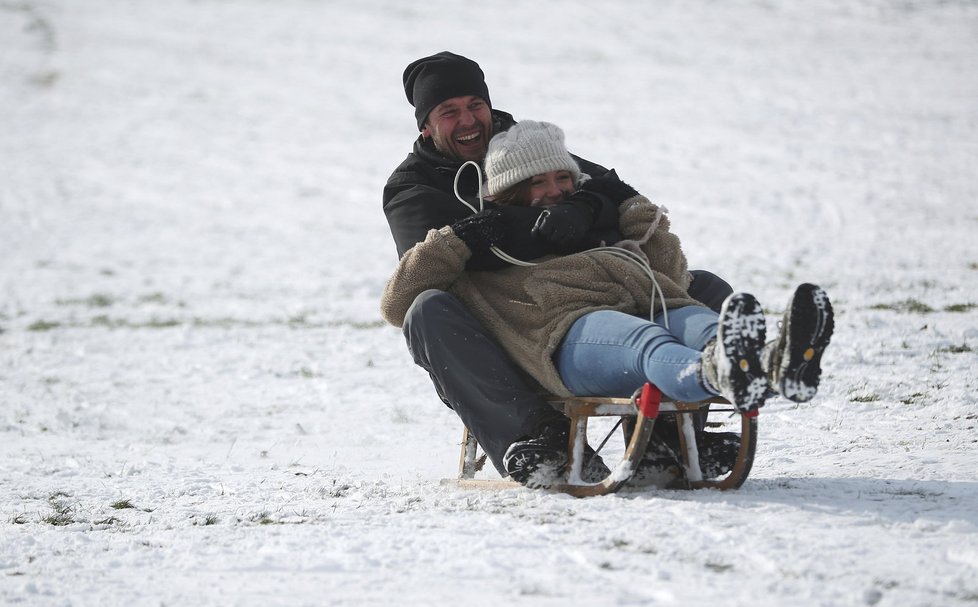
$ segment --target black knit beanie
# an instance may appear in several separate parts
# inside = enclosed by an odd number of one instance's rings
[[[415,107],[415,114],[419,130],[422,130],[428,115],[436,106],[450,98],[469,95],[481,97],[492,107],[483,71],[477,63],[464,57],[447,51],[443,51],[434,55],[416,60],[407,66],[403,74],[403,84],[408,101]]]

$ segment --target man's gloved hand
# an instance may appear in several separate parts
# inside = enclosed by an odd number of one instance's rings
[[[639,193],[631,186],[621,181],[615,170],[612,169],[604,175],[590,179],[581,186],[584,191],[595,192],[606,196],[610,201],[616,205],[620,205],[623,201],[635,196]]]
[[[473,253],[486,252],[492,246],[503,245],[507,238],[507,223],[504,217],[504,212],[502,208],[487,209],[459,220],[451,226],[453,231],[469,248]]]
[[[602,204],[600,195],[593,192],[580,190],[570,195],[567,199],[543,211],[533,228],[532,233],[538,238],[549,242],[561,249],[567,249],[579,244],[586,238],[587,233],[592,227]]]

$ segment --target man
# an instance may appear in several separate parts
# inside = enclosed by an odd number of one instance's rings
[[[412,62],[403,73],[405,96],[414,108],[420,135],[406,159],[395,169],[384,188],[383,205],[399,256],[425,238],[428,231],[450,225],[474,249],[467,270],[496,270],[509,265],[488,250],[504,238],[506,252],[520,259],[533,259],[547,253],[566,250],[596,219],[570,204],[548,211],[530,207],[496,207],[489,201],[477,216],[455,197],[457,171],[466,162],[482,163],[491,136],[516,124],[511,115],[493,108],[482,69],[473,60],[446,51]],[[404,321],[404,335],[417,364],[428,371],[441,399],[454,410],[482,446],[499,472],[525,484],[540,467],[560,468],[564,465],[569,421],[545,402],[538,390],[456,298],[442,291],[426,291],[415,300]],[[717,310],[732,288],[709,272],[696,272],[689,294]],[[462,172],[457,181],[458,193],[468,200],[477,200],[480,190],[479,173],[474,168]],[[609,173],[607,169],[575,156],[582,171],[596,178]],[[481,216],[502,214],[507,230],[503,235],[490,228],[500,222],[481,222]],[[591,474],[596,478],[608,473],[599,458],[592,458]]]

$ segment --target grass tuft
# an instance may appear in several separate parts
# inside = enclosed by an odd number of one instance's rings
[[[953,354],[968,353],[974,351],[969,345],[965,344],[960,345],[952,345],[944,347],[938,348],[936,351],[940,353],[949,353]]]
[[[74,508],[70,503],[61,498],[64,494],[59,493],[52,495],[49,499],[49,504],[55,512],[43,518],[42,521],[54,526],[65,526],[76,522],[74,518]]]
[[[961,304],[952,304],[944,307],[944,311],[948,312],[957,313],[962,313],[970,311],[976,308],[978,308],[978,304],[972,303],[965,303]]]
[[[882,303],[871,306],[870,309],[877,310],[886,310],[900,312],[920,313],[921,314],[934,312],[934,308],[916,299],[912,298],[900,302],[890,303]]]

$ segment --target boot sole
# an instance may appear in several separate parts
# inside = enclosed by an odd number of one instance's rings
[[[779,391],[785,397],[795,402],[806,402],[812,399],[816,394],[821,374],[820,361],[825,348],[829,345],[834,328],[834,316],[832,306],[826,293],[818,286],[806,283],[798,287],[792,298],[786,320],[788,327],[786,333],[788,340],[784,351],[788,353],[788,363],[782,365]]]
[[[766,331],[764,314],[761,306],[751,294],[740,293],[733,295],[726,300],[721,310],[717,335],[718,342],[722,347],[722,355],[718,357],[718,375],[729,378],[728,394],[724,394],[742,412],[750,412],[762,406],[767,397],[769,385],[761,364],[760,353],[765,343]]]

